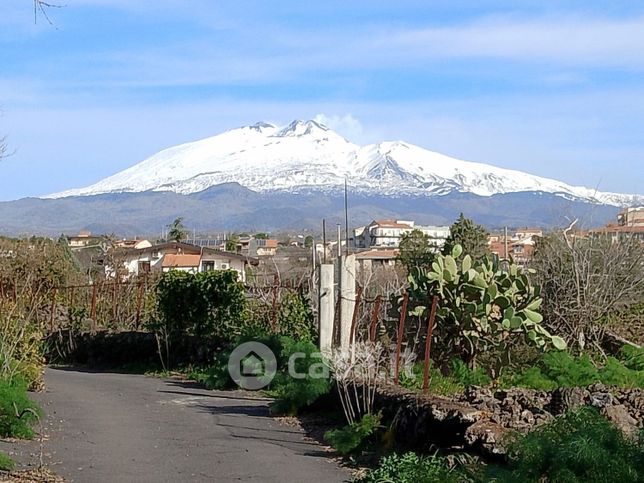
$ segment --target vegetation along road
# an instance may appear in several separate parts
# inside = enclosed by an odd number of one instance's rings
[[[321,446],[306,440],[300,430],[280,423],[268,415],[267,400],[250,393],[207,391],[182,382],[127,374],[83,372],[75,369],[48,369],[45,378],[47,392],[36,396],[47,414],[44,432],[47,436],[43,443],[44,464],[70,481],[97,482],[262,481],[298,482],[309,481],[341,482],[349,479],[349,474],[335,464]],[[38,458],[40,442],[34,441],[27,443],[16,443],[13,450],[20,453],[15,457],[24,462]]]

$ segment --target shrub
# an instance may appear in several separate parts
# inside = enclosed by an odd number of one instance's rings
[[[628,440],[621,431],[597,413],[595,409],[586,407],[574,412],[568,413],[526,435],[514,435],[508,442],[508,466],[504,468],[496,467],[490,468],[488,476],[497,480],[512,482],[516,481],[537,482],[541,481],[584,482],[644,482],[644,439],[640,438],[639,443]]]
[[[224,390],[236,387],[234,382],[231,378],[228,369],[228,359],[231,352],[227,350],[220,353],[216,356],[212,365],[204,368],[194,368],[188,371],[187,376],[190,379],[200,383],[208,390]]]
[[[42,412],[35,402],[30,400],[26,391],[27,387],[24,382],[16,380],[9,382],[5,380],[0,380],[0,437],[32,438],[34,434],[32,427],[37,421]],[[16,416],[16,410],[18,414],[23,416],[21,417]],[[38,417],[34,413],[38,414]]]
[[[369,438],[375,434],[381,427],[382,413],[375,414],[366,414],[358,421],[338,429],[330,430],[325,433],[324,437],[336,451],[343,455],[353,453],[364,447]]]
[[[515,386],[528,388],[545,391],[550,391],[557,388],[557,383],[544,375],[539,367],[530,367],[518,373],[507,373],[502,376],[500,380],[500,385],[503,387],[511,387]]]
[[[599,375],[601,382],[607,385],[612,385],[622,387],[640,387],[644,388],[644,370],[634,370],[628,367],[623,363],[612,357],[609,357],[604,365],[599,371]]]
[[[382,458],[378,468],[371,470],[363,477],[357,480],[359,483],[383,483],[387,482],[406,483],[444,483],[465,481],[465,478],[458,472],[448,466],[445,459],[435,455],[422,456],[412,452],[408,452],[402,455],[394,454]]]
[[[280,334],[288,336],[297,340],[303,340],[315,343],[317,339],[317,327],[309,304],[304,295],[298,292],[285,292],[281,298],[280,306],[278,314],[278,330]]]
[[[600,382],[604,384],[622,387],[644,387],[644,370],[632,369],[638,367],[640,362],[638,350],[627,352],[624,363],[612,357],[608,357],[603,367],[596,367],[588,355],[573,357],[566,352],[552,352],[544,354],[536,366],[530,367],[520,372],[503,374],[501,385],[506,387],[513,386],[527,387],[539,390],[550,390],[560,387],[578,387]]]
[[[230,270],[221,270],[194,274],[178,271],[171,271],[164,274],[157,284],[157,297],[158,309],[166,329],[171,338],[186,335],[195,336],[205,341],[216,339],[231,340],[238,334],[237,329],[242,321],[245,308],[245,299],[243,287],[237,280],[237,272]]]
[[[278,362],[278,372],[271,386],[277,399],[271,404],[271,411],[278,414],[296,414],[302,409],[312,404],[321,396],[328,393],[332,386],[328,373],[328,368],[323,361],[316,345],[307,341],[301,341],[297,342],[287,337],[282,337],[280,341],[282,346]],[[296,378],[290,374],[292,368],[300,376]],[[291,356],[296,353],[301,353],[301,356],[291,360]]]
[[[15,462],[7,455],[1,452],[0,453],[0,471],[9,471],[13,470],[15,466]]]
[[[563,387],[588,386],[599,380],[599,374],[597,369],[589,357],[585,355],[575,358],[568,353],[563,351],[558,351],[545,354],[542,359],[542,364],[547,377],[556,382],[558,386]]]
[[[473,385],[482,386],[488,385],[491,381],[490,377],[487,375],[482,367],[478,367],[474,369],[469,368],[461,359],[455,359],[451,361],[452,371],[451,376],[461,384],[464,386],[469,386]]]
[[[311,309],[305,296],[299,292],[285,291],[279,298],[277,305],[277,312],[274,317],[272,304],[257,300],[251,300],[247,303],[247,307],[243,323],[239,328],[241,335],[249,337],[263,337],[273,333],[293,338],[293,339],[317,342],[317,329]]]

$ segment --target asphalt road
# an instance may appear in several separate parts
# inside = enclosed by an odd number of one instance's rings
[[[50,469],[74,482],[179,482],[187,481],[328,482],[348,481],[351,476],[338,466],[319,445],[306,440],[299,429],[282,424],[268,416],[267,400],[252,393],[207,391],[182,382],[127,374],[85,372],[72,369],[48,369],[45,377],[47,392],[36,395],[47,414],[42,445],[45,463]],[[29,443],[0,444],[0,450],[16,452],[14,458],[24,463],[35,463],[40,453],[41,442],[34,441]]]

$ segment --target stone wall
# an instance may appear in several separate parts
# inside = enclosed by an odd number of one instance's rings
[[[502,442],[507,431],[527,432],[568,410],[584,405],[593,406],[628,434],[633,435],[643,427],[644,413],[644,389],[632,389],[609,388],[599,383],[585,388],[561,388],[550,392],[516,388],[506,390],[470,387],[461,395],[449,398],[429,395],[424,395],[393,386],[389,386],[379,389],[376,400],[376,410],[382,410],[386,421],[392,421],[395,429],[397,443],[403,447],[426,450],[436,447],[468,450],[489,457],[499,457],[505,453]]]

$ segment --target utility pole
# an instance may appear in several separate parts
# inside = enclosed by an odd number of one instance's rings
[[[349,235],[348,212],[348,206],[347,183],[347,179],[345,176],[344,191],[344,198],[345,220],[345,254],[349,254]]]
[[[504,251],[505,253],[504,257],[507,261],[508,257],[508,235],[507,226],[505,226],[504,229]]]
[[[325,264],[327,263],[326,246],[326,226],[325,219],[323,219],[322,222],[322,226],[323,246],[323,263]]]

